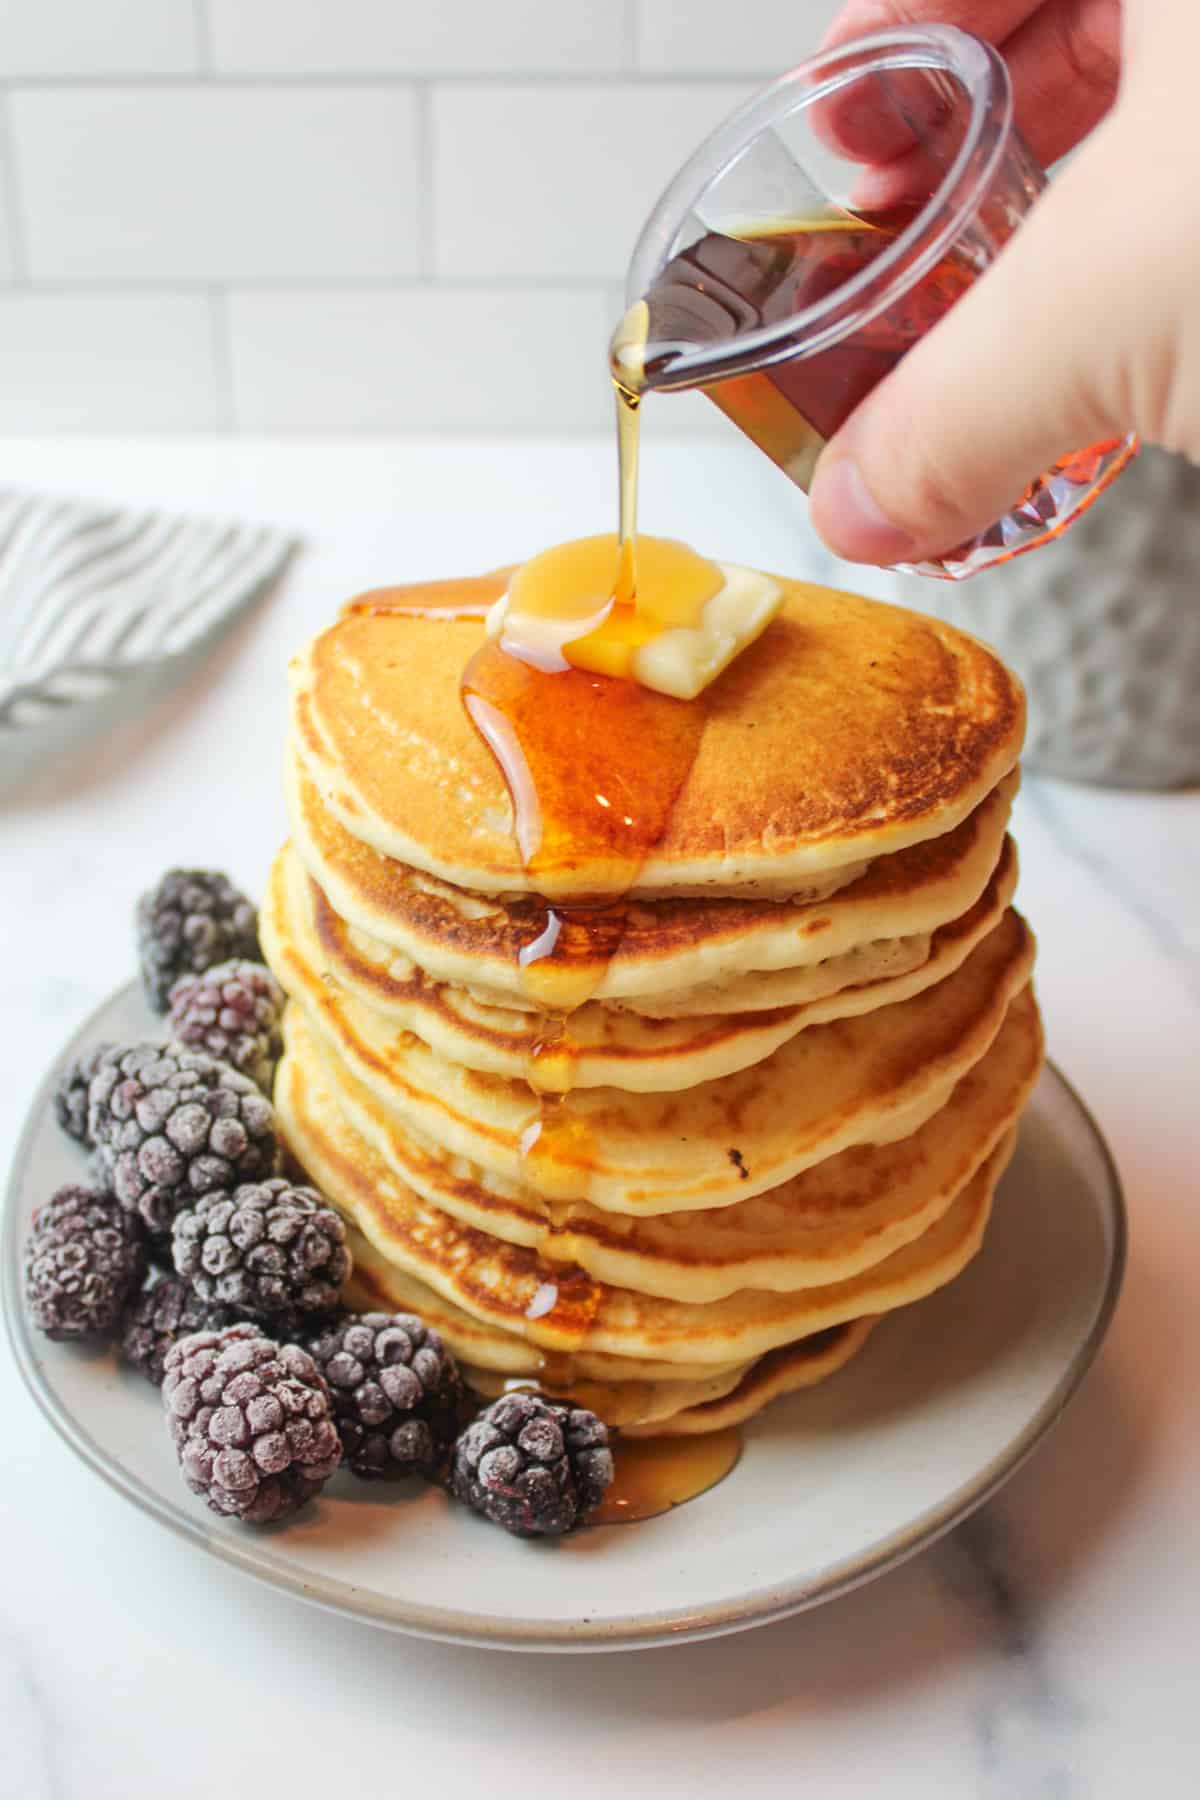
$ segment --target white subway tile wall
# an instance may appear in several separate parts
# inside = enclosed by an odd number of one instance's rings
[[[463,288],[439,286],[367,292],[345,288],[326,292],[234,291],[227,303],[233,389],[244,429],[263,432],[376,430],[392,433],[446,430],[572,430],[607,418],[612,406],[602,351],[612,317],[604,295],[589,287],[525,290],[481,285]]]
[[[11,291],[0,295],[0,431],[203,432],[219,429],[224,420],[211,300],[201,293],[45,294]]]
[[[628,15],[626,0],[471,0],[407,0],[233,0],[208,0],[214,69],[221,71],[402,74],[468,73],[482,75],[615,71],[623,67]]]
[[[73,78],[106,75],[175,75],[196,72],[200,67],[200,12],[193,0],[4,0],[0,7],[0,70],[4,78],[43,77]]]
[[[438,277],[591,278],[600,281],[619,274],[651,202],[697,143],[752,90],[747,84],[461,84],[435,87],[432,99],[434,267]]]
[[[639,0],[635,10],[635,53],[638,67],[658,73],[767,74],[778,74],[815,49],[828,23],[840,9],[840,0],[808,0],[808,4],[787,4],[777,0]]]
[[[442,0],[419,6],[395,0],[0,0],[0,431],[489,431],[604,427],[610,419],[603,346],[619,310],[623,268],[639,226],[665,180],[698,139],[753,87],[816,47],[839,0]],[[709,410],[678,402],[690,424]]]
[[[419,150],[416,97],[410,87],[400,84],[383,88],[238,86],[28,88],[10,98],[25,219],[28,266],[33,281],[193,282],[410,277],[421,273]]]

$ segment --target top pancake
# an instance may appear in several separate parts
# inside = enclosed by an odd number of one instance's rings
[[[1024,729],[1024,699],[1015,677],[981,644],[940,621],[805,583],[784,581],[785,601],[778,619],[700,698],[705,716],[695,760],[662,837],[637,874],[631,891],[647,897],[665,893],[783,894],[802,889],[807,880],[951,831],[1017,761]],[[347,613],[292,660],[292,741],[329,810],[360,843],[463,888],[487,894],[533,891],[514,838],[512,811],[503,775],[463,710],[458,686],[465,663],[484,638],[480,620],[406,616],[383,607]],[[605,889],[606,875],[578,842],[538,873],[537,891],[556,899],[581,898]]]
[[[547,904],[540,899],[474,896],[380,854],[352,837],[324,806],[298,760],[289,756],[284,777],[295,851],[337,918],[367,938],[371,955],[388,946],[398,953],[395,967],[414,966],[429,976],[529,1010],[553,1008],[552,984],[564,984],[563,1011],[576,1004],[570,996],[581,976],[594,999],[625,1004],[652,1017],[691,1012],[770,1009],[800,997],[781,971],[832,971],[832,965],[881,942],[923,936],[966,912],[981,896],[997,867],[1017,778],[1014,770],[951,832],[870,863],[865,872],[850,880],[822,900],[713,897],[629,901],[619,909],[619,938],[594,933],[585,914],[562,909],[557,937],[538,963],[540,1001],[528,994],[523,965],[527,951],[547,933]],[[833,987],[858,978],[843,966]]]

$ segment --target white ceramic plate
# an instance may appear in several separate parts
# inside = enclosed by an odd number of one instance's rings
[[[860,1356],[826,1385],[778,1403],[748,1429],[742,1462],[718,1488],[669,1515],[642,1524],[589,1529],[553,1545],[518,1542],[418,1483],[384,1488],[339,1474],[318,1501],[287,1527],[256,1531],[214,1516],[182,1485],[154,1389],[111,1357],[51,1342],[29,1328],[21,1296],[20,1250],[33,1208],[63,1182],[82,1175],[82,1154],[53,1123],[48,1076],[18,1147],[3,1225],[4,1308],[16,1357],[33,1396],[65,1441],[110,1484],[180,1536],[258,1578],[337,1611],[390,1628],[486,1646],[554,1650],[621,1648],[713,1635],[768,1621],[828,1599],[911,1555],[969,1513],[1011,1475],[1060,1415],[1099,1347],[1119,1292],[1125,1249],[1124,1208],[1114,1167],[1094,1123],[1060,1075],[1050,1070],[1036,1091],[982,1251],[961,1278],[931,1299],[883,1320]],[[63,1050],[64,1058],[84,1043],[160,1035],[133,986],[116,994]]]

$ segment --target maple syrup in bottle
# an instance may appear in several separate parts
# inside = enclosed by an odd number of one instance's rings
[[[834,207],[809,220],[738,233],[708,231],[672,258],[618,327],[610,351],[610,367],[617,389],[636,404],[647,392],[698,388],[797,485],[807,491],[822,449],[871,391],[962,296],[983,271],[970,244],[958,244],[906,286],[898,277],[917,247],[901,246],[889,277],[901,291],[863,322],[823,344],[815,332],[812,349],[783,344],[747,353],[744,364],[731,354],[729,372],[708,381],[696,372],[694,357],[804,314],[870,270],[922,209],[905,202],[880,211],[855,213]],[[1119,472],[1136,447],[1136,439],[1110,463],[1122,440],[1113,437],[1061,458],[1014,500],[1009,514],[976,541],[1004,556],[1053,534]],[[942,576],[971,555],[967,544],[921,565],[920,572]],[[993,236],[1001,244],[1015,226],[995,209]],[[636,470],[636,424],[628,425],[631,467]],[[1018,525],[1028,541],[1014,543],[1012,532]]]
[[[710,231],[679,253],[665,267],[642,300],[640,354],[627,348],[637,329],[625,322],[613,343],[613,378],[638,393],[698,384],[679,366],[686,356],[790,319],[842,288],[892,246],[917,209],[898,206],[884,213],[860,215],[833,210],[815,219],[739,237]],[[965,253],[953,250],[871,320],[824,348],[790,356],[701,385],[708,397],[797,484],[806,487],[821,449],[872,389],[963,294],[979,273]]]

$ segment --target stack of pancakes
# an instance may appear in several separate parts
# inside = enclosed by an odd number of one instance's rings
[[[849,1360],[882,1314],[918,1300],[954,1277],[976,1251],[1042,1056],[1029,931],[1011,905],[1017,862],[1007,831],[1024,719],[1017,682],[986,648],[935,620],[802,584],[789,584],[782,614],[709,690],[697,756],[662,837],[638,871],[616,931],[595,932],[573,907],[599,886],[583,845],[532,884],[516,847],[506,781],[461,707],[460,673],[484,634],[478,617],[411,616],[382,593],[345,614],[294,659],[287,775],[291,838],[275,862],[262,918],[266,956],[290,998],[275,1102],[290,1151],[351,1222],[359,1302],[417,1311],[440,1330],[483,1395],[517,1379],[578,1398],[630,1433],[705,1432],[747,1417],[775,1395],[817,1381]]]

